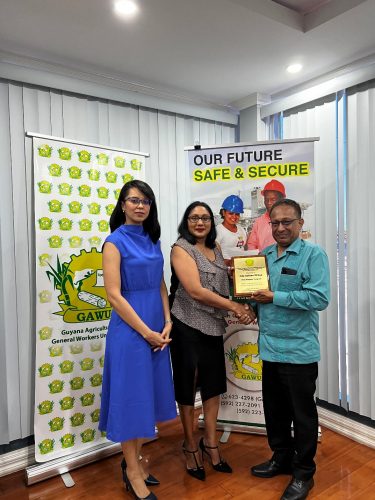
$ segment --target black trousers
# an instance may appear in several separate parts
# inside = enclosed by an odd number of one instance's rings
[[[314,396],[316,388],[316,381],[318,374],[318,363],[304,364],[280,363],[263,361],[262,377],[263,399],[266,426],[269,445],[273,453],[273,459],[283,465],[292,465],[293,475],[298,479],[306,481],[314,475],[316,468],[314,460],[317,448],[318,430],[318,416]],[[292,437],[291,426],[293,422],[294,437]]]

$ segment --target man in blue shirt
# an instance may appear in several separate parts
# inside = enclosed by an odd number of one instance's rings
[[[257,303],[260,334],[259,341],[260,356],[263,361],[262,383],[264,412],[269,445],[273,453],[272,459],[251,468],[252,474],[257,477],[268,478],[281,474],[292,474],[292,479],[282,496],[281,500],[294,500],[305,499],[313,485],[313,476],[316,469],[314,458],[316,453],[318,433],[318,416],[314,397],[320,357],[320,351],[318,335],[319,324],[318,311],[324,310],[328,305],[330,296],[328,255],[317,245],[306,242],[299,237],[303,224],[300,205],[292,200],[284,199],[275,203],[270,212],[270,222],[276,243],[264,249],[262,253],[267,256],[271,290],[259,290],[252,295],[252,299]],[[294,437],[290,434],[293,422]]]

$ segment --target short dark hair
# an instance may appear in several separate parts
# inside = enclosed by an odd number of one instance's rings
[[[216,239],[217,235],[215,226],[213,213],[210,207],[204,202],[199,201],[195,201],[190,204],[186,209],[183,216],[181,221],[178,227],[178,231],[179,237],[182,237],[190,243],[194,245],[196,244],[196,238],[189,232],[188,225],[188,218],[192,210],[197,207],[200,206],[204,208],[209,212],[211,219],[211,228],[206,238],[205,242],[205,246],[212,249],[216,247]]]
[[[158,215],[156,202],[154,192],[148,184],[139,180],[133,180],[126,183],[121,189],[117,203],[110,218],[110,228],[112,233],[114,231],[124,223],[124,214],[121,206],[128,194],[131,188],[137,188],[144,196],[152,201],[148,217],[143,223],[144,230],[148,233],[154,244],[160,239],[160,225],[158,219]]]
[[[270,217],[275,208],[284,205],[292,207],[295,211],[297,216],[297,218],[301,219],[302,213],[299,203],[291,199],[285,198],[282,199],[277,201],[273,204],[269,213]]]

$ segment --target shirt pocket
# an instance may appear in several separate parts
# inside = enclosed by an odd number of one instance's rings
[[[295,275],[281,274],[277,288],[278,291],[288,292],[293,291],[298,291],[302,289],[303,281],[302,276],[297,274],[298,275]]]

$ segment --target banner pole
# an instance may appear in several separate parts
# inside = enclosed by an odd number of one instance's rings
[[[90,143],[83,141],[79,141],[74,139],[59,137],[48,135],[38,133],[29,131],[25,131],[25,135],[32,138],[34,137],[43,139],[56,141],[65,142],[72,144],[81,145],[89,147],[93,147],[113,151],[124,153],[140,155],[146,157],[150,157],[149,153],[125,149],[99,144],[94,143]]]

